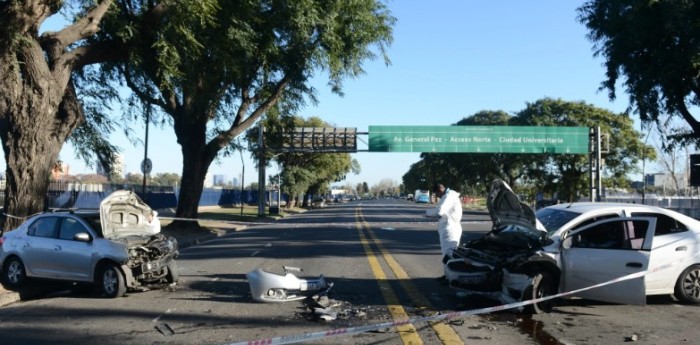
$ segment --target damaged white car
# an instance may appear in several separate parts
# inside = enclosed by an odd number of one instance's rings
[[[128,290],[144,290],[178,282],[179,274],[175,258],[178,254],[178,245],[176,239],[148,231],[147,218],[152,209],[131,191],[121,190],[108,195],[100,204],[100,213],[77,210],[58,210],[33,216],[16,229],[3,234],[0,240],[0,280],[5,287],[12,290],[20,290],[31,278],[94,284],[105,297],[121,297]]]
[[[700,222],[677,212],[661,208],[636,204],[586,203],[561,204],[541,209],[536,213],[528,206],[521,202],[505,182],[496,179],[492,184],[487,203],[493,223],[493,229],[482,238],[460,245],[455,251],[453,259],[447,262],[445,272],[451,287],[506,303],[518,302],[586,288],[599,284],[605,285],[577,293],[576,297],[615,303],[644,305],[648,295],[673,294],[681,303],[700,304]],[[526,306],[526,312],[549,312],[556,302],[551,299]],[[636,278],[604,284],[631,274],[640,274],[649,269],[648,273]]]

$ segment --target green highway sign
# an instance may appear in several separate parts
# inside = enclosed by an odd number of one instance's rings
[[[369,126],[369,143],[368,152],[403,152],[480,153],[567,154],[589,154],[589,127],[550,127],[528,126]]]

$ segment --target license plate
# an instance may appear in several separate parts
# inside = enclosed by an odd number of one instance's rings
[[[473,275],[470,275],[466,276],[459,276],[458,279],[459,282],[467,284],[478,284],[483,283],[486,281],[486,277],[482,275],[475,276]]]

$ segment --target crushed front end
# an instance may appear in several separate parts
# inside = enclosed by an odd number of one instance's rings
[[[169,275],[177,274],[170,271],[172,269],[176,269],[172,263],[179,253],[177,240],[172,237],[168,237],[161,234],[149,236],[130,236],[124,239],[127,245],[128,251],[128,260],[124,265],[126,269],[123,270],[132,277],[127,277],[127,286],[132,288],[145,287],[149,287],[155,284],[171,283],[168,279]]]
[[[451,287],[471,292],[486,293],[498,293],[503,289],[504,274],[519,273],[532,256],[538,256],[535,250],[528,248],[522,248],[499,245],[483,239],[470,242],[466,245],[458,247],[454,252],[453,259],[448,261],[445,269],[447,278]]]

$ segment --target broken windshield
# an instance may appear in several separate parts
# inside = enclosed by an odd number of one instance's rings
[[[581,213],[558,209],[542,208],[535,213],[537,218],[545,228],[547,231],[548,235],[550,235],[556,231],[564,225],[575,218]]]

